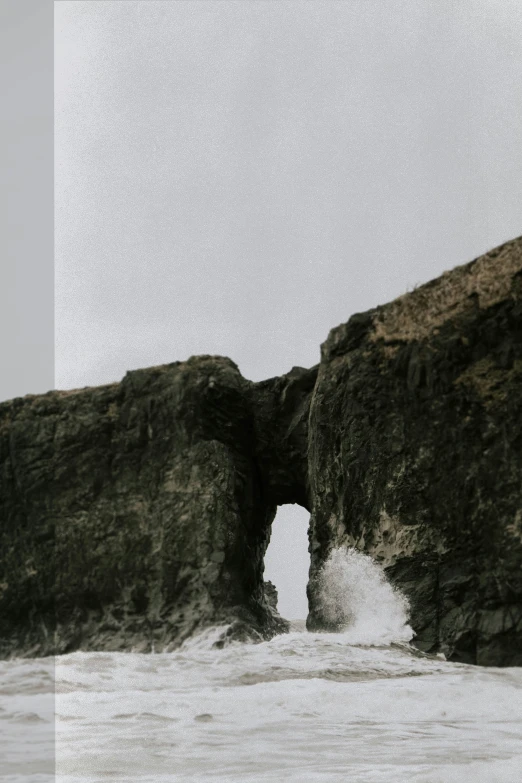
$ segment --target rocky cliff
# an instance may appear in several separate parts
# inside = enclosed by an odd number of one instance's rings
[[[374,556],[409,597],[417,646],[426,651],[442,651],[455,660],[501,665],[522,665],[522,239],[517,239],[386,305],[356,316],[331,332],[322,349],[318,368],[295,368],[284,376],[259,383],[248,382],[229,358],[206,356],[128,373],[120,384],[20,398],[0,404],[0,654],[42,655],[80,649],[172,649],[199,627],[213,623],[229,623],[234,637],[265,638],[288,628],[277,612],[274,587],[263,582],[263,559],[277,505],[296,502],[310,510],[309,629],[327,628],[314,582],[332,547],[348,543]]]
[[[518,239],[450,272],[387,305],[352,317],[347,323],[333,330],[322,347],[321,364],[312,400],[309,427],[309,481],[313,500],[309,629],[323,625],[313,586],[314,576],[333,544],[347,543],[372,555],[387,568],[388,576],[409,596],[417,645],[428,652],[440,650],[455,660],[502,665],[522,665],[522,239]]]
[[[306,502],[307,473],[306,440],[309,395],[317,372],[295,368],[288,375],[255,385],[245,380],[232,360],[202,355],[183,362],[128,373],[120,384],[20,398],[0,405],[0,509],[1,531],[0,611],[0,655],[14,652],[42,655],[79,649],[170,649],[199,627],[211,622],[232,623],[233,635],[259,638],[286,630],[289,625],[275,611],[275,593],[263,583],[263,560],[278,502]]]

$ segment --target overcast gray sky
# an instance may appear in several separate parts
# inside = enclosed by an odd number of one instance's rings
[[[320,344],[334,326],[522,233],[522,4],[517,0],[328,0],[217,0],[205,1],[137,0],[62,0],[56,3],[56,387],[70,388],[116,381],[129,369],[186,359],[196,353],[214,353],[233,357],[246,377],[255,381],[318,362]],[[285,614],[303,615],[302,575],[306,570],[306,514],[300,509],[281,509],[266,569],[284,592],[299,581],[300,606],[293,597]],[[287,546],[294,546],[295,573],[288,574]]]

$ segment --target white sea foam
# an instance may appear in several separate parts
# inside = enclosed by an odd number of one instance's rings
[[[190,639],[175,653],[75,653],[51,659],[0,662],[0,750],[2,783],[132,783],[341,783],[518,783],[522,766],[522,669],[489,669],[448,662],[417,652],[408,645],[406,603],[383,580],[382,570],[355,552],[335,553],[324,573],[324,587],[336,596],[331,605],[347,620],[343,633],[312,633],[296,630],[261,644],[231,643],[221,650],[212,646],[225,629],[214,628]],[[56,778],[49,765],[56,753]],[[55,707],[55,734],[51,707]]]
[[[395,641],[408,642],[414,633],[408,623],[408,602],[404,595],[392,587],[386,579],[383,569],[370,557],[351,548],[341,547],[333,549],[318,576],[317,583],[321,613],[328,622],[342,629],[346,642],[365,644],[388,644]]]

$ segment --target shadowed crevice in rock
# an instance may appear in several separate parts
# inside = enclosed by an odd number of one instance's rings
[[[278,506],[295,502],[310,511],[312,500],[309,490],[307,453],[308,435],[308,421],[312,394],[317,377],[318,365],[310,369],[295,367],[287,374],[251,385],[252,408],[254,412],[256,452],[257,463],[261,472],[262,484],[271,502]]]
[[[285,375],[254,384],[243,377],[232,360],[217,356],[195,356],[186,361],[129,372],[120,384],[20,398],[0,404],[0,655],[43,655],[74,650],[172,649],[199,628],[218,623],[230,624],[229,637],[261,640],[289,628],[277,613],[274,588],[263,582],[263,560],[277,506],[296,502],[310,511],[311,574],[309,628],[325,627],[314,592],[314,577],[333,547],[349,544],[374,557],[409,597],[417,646],[426,651],[442,651],[455,660],[498,665],[522,665],[522,240],[516,239],[382,307],[357,315],[332,331],[322,347],[320,365],[310,369],[295,367]]]

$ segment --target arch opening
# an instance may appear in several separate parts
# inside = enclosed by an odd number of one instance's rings
[[[311,514],[299,504],[286,504],[279,507],[272,523],[269,542],[264,559],[264,580],[272,582],[278,593],[278,612],[283,618],[293,621],[306,619],[308,612],[308,603],[306,590],[309,577],[310,559],[308,548],[308,532]]]

